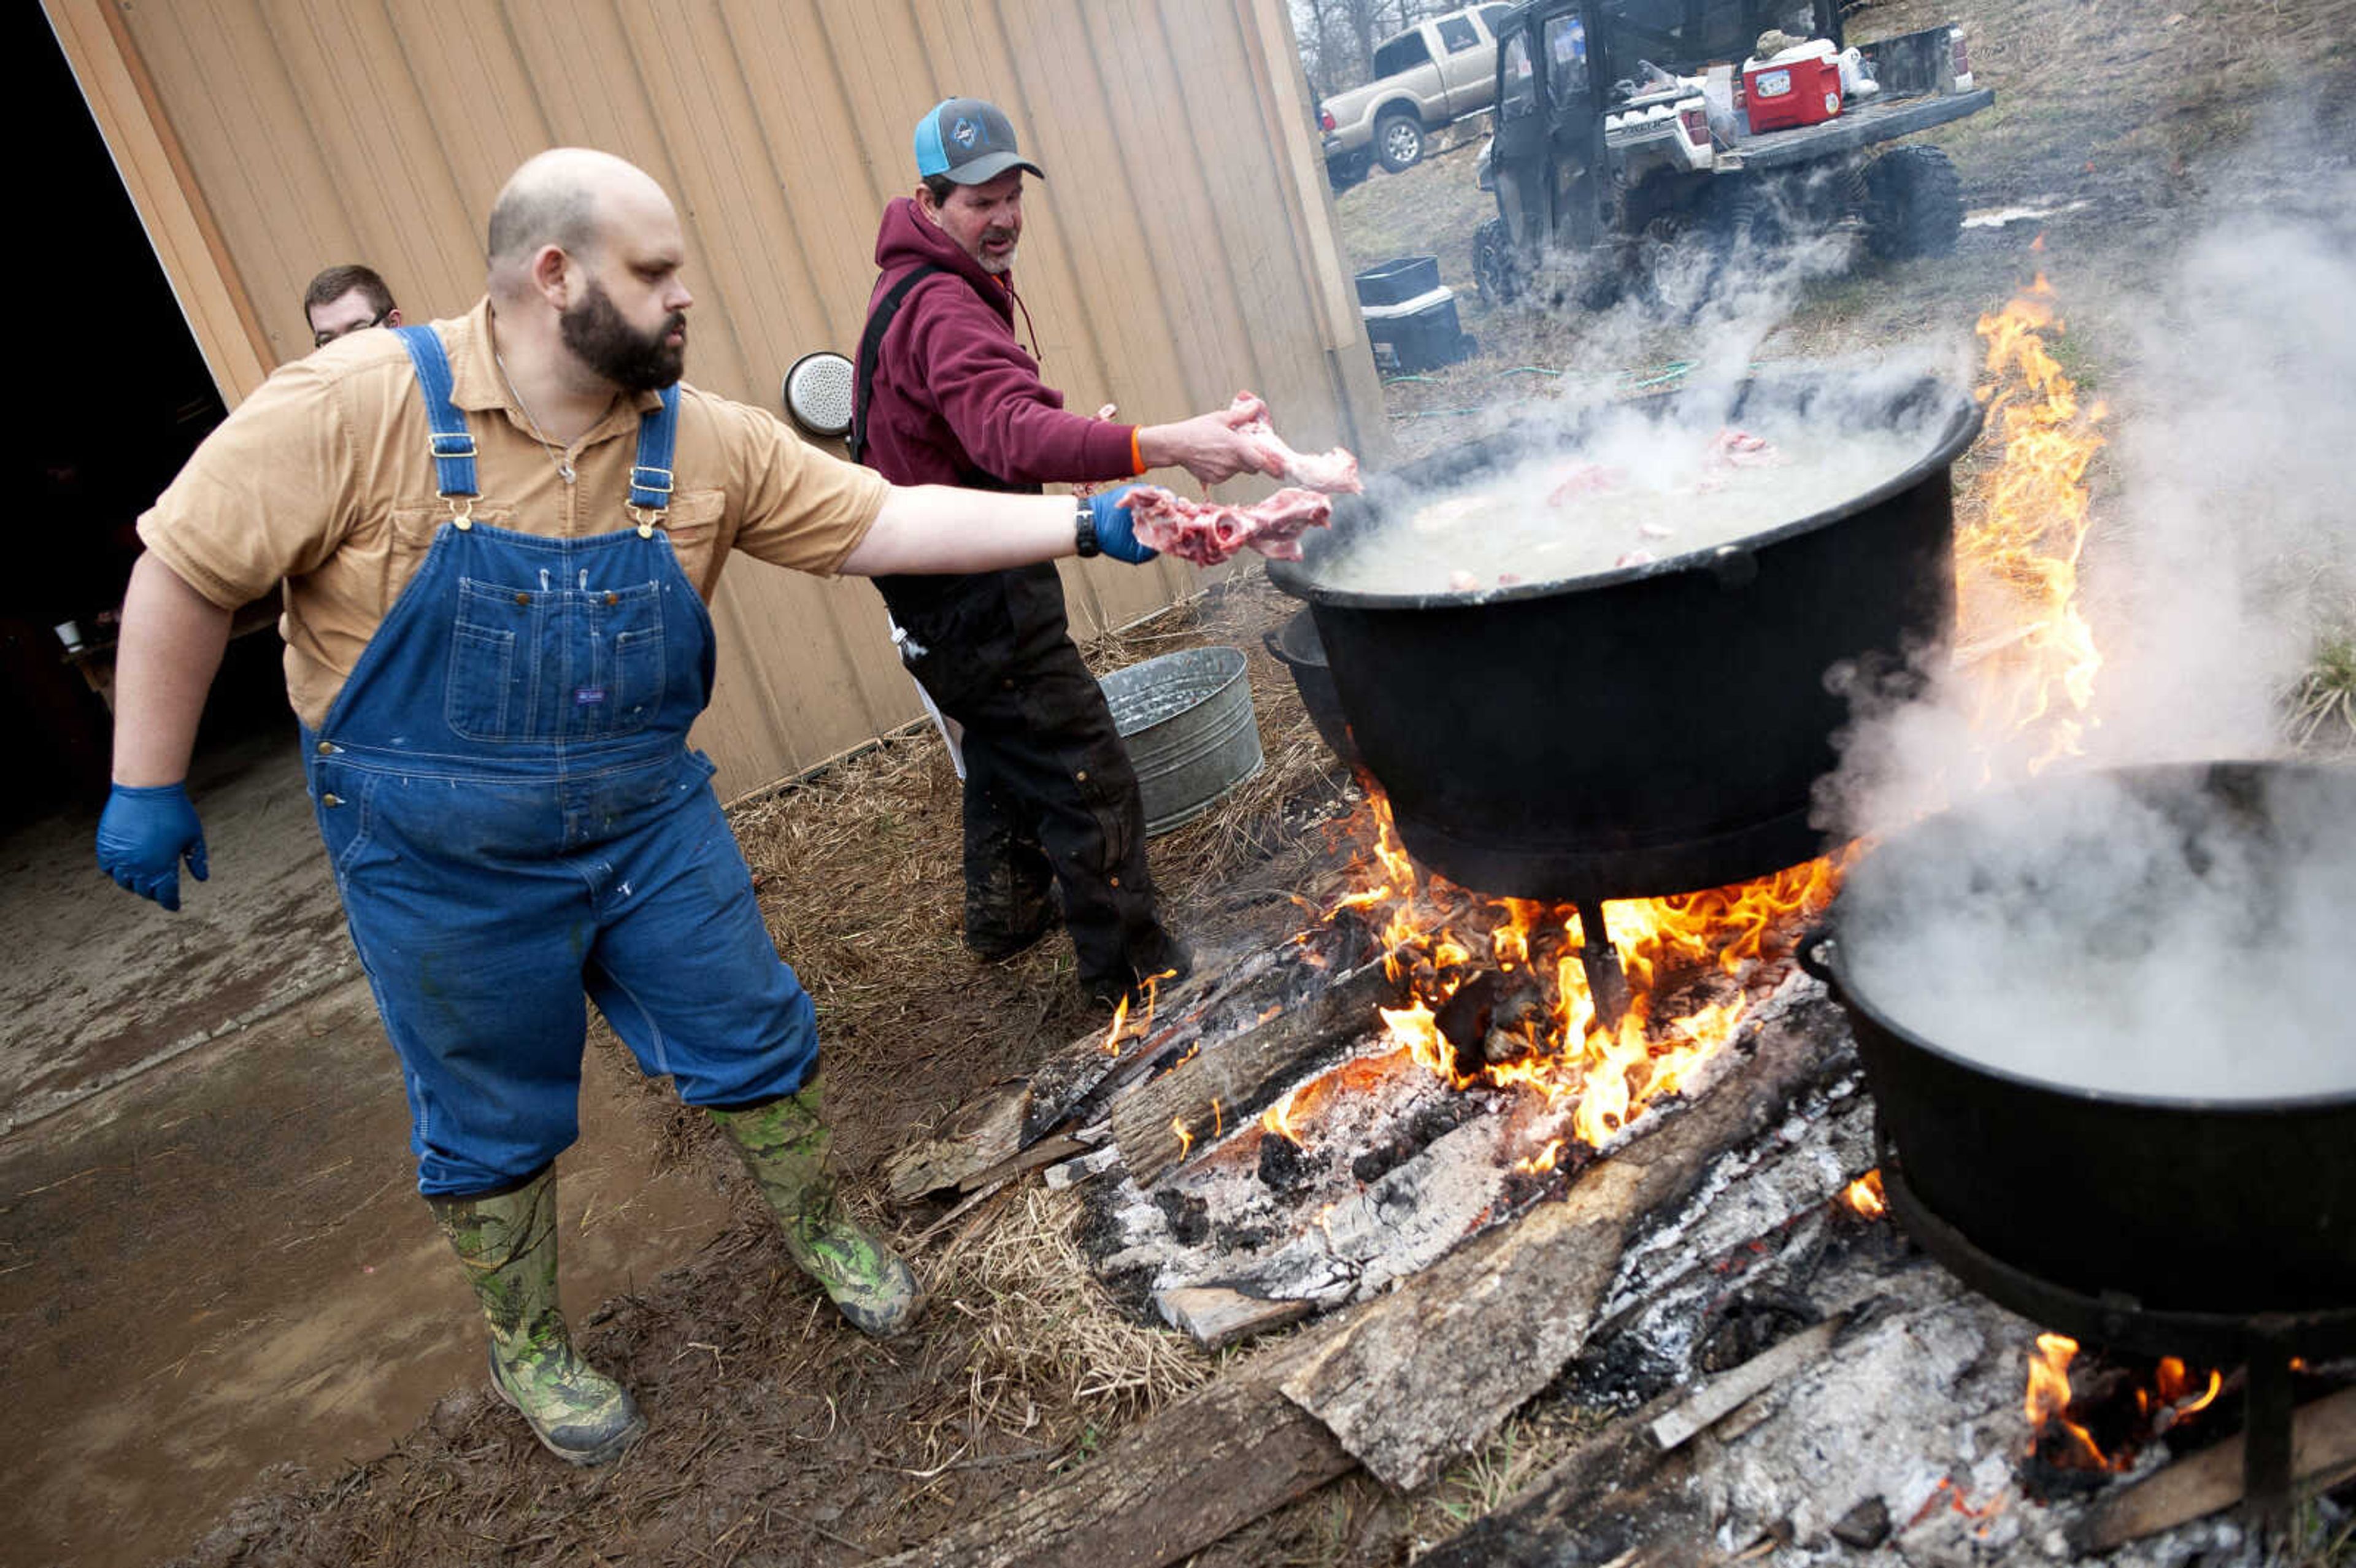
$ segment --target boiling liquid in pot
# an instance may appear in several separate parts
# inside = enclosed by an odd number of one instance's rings
[[[2351,828],[2351,781],[2301,773],[2270,784],[2263,819],[2222,809],[2200,795],[2158,799],[2096,774],[1984,802],[1898,838],[1858,868],[1843,897],[1838,922],[1845,976],[1853,993],[1887,1021],[1953,1057],[2061,1087],[2144,1098],[2254,1102],[2356,1094],[2356,1016],[2347,982],[2349,933],[2356,928],[2356,831]]]
[[[1421,594],[1475,591],[1578,578],[1713,548],[1847,505],[1903,473],[1927,454],[1933,432],[1922,430],[1844,431],[1773,419],[1721,429],[1667,429],[1653,418],[1632,416],[1608,422],[1572,450],[1532,457],[1449,489],[1386,502],[1384,521],[1353,542],[1320,554],[1314,572],[1322,585],[1361,592]]]

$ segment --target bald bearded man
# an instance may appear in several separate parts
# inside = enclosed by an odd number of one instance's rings
[[[711,696],[714,648],[706,604],[733,550],[816,575],[985,571],[1096,549],[1131,562],[1150,558],[1114,502],[894,485],[802,444],[770,415],[680,384],[691,302],[679,217],[655,180],[607,154],[559,148],[519,168],[489,215],[487,295],[465,317],[343,338],[281,368],[207,440],[148,514],[121,623],[113,788],[97,836],[100,865],[125,887],[177,910],[180,865],[205,878],[203,832],[184,784],[196,727],[236,608],[285,580],[286,672],[316,812],[355,942],[405,1075],[422,1192],[471,1278],[489,1322],[491,1381],[553,1454],[580,1465],[613,1459],[645,1428],[629,1393],[576,1355],[558,1306],[553,1158],[574,1140],[587,992],[649,1074],[666,1074],[732,1136],[781,1224],[788,1251],[858,1328],[883,1336],[908,1326],[923,1300],[909,1267],[838,1202],[819,1109],[812,1003],[767,937],[745,867],[687,731]]]

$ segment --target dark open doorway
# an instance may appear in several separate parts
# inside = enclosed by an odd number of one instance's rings
[[[31,185],[23,210],[45,240],[26,249],[35,289],[19,310],[21,406],[0,442],[16,508],[6,570],[0,571],[0,731],[15,747],[19,765],[0,770],[0,827],[103,797],[110,732],[108,708],[84,672],[103,676],[116,608],[139,547],[134,525],[198,443],[226,411],[60,46],[38,5],[6,6],[5,57],[22,62],[16,123],[32,130],[39,150],[20,159],[17,178]],[[200,749],[247,737],[272,723],[288,725],[273,634],[234,644],[209,708]],[[83,660],[70,656],[69,638],[83,644]]]

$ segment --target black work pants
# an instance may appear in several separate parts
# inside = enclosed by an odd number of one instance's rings
[[[964,726],[967,934],[976,946],[1008,945],[1044,925],[1048,880],[1058,890],[1083,985],[1125,989],[1162,967],[1166,948],[1145,853],[1144,816],[1134,773],[1100,688],[1067,640],[1056,650],[943,710]]]
[[[1057,891],[1084,989],[1120,992],[1171,966],[1172,943],[1162,926],[1146,858],[1144,816],[1136,777],[1101,689],[1067,635],[1059,579],[1050,565],[919,584],[931,597],[919,599],[905,579],[878,582],[915,644],[908,667],[945,714],[963,726],[966,923],[967,943],[986,955],[1016,948],[1050,923],[1049,885]]]

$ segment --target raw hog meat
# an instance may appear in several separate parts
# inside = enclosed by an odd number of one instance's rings
[[[1291,448],[1271,429],[1265,402],[1248,390],[1238,392],[1231,403],[1230,412],[1249,412],[1250,420],[1236,427],[1238,433],[1256,441],[1269,456],[1277,475],[1290,485],[1329,494],[1363,494],[1364,486],[1355,454],[1339,446],[1322,453],[1302,453]]]
[[[1708,448],[1707,461],[1713,465],[1741,467],[1777,465],[1786,461],[1783,453],[1762,437],[1731,427],[1721,428]]]
[[[1120,504],[1130,511],[1137,539],[1156,549],[1200,566],[1218,564],[1246,547],[1276,560],[1301,560],[1299,536],[1308,528],[1330,525],[1332,506],[1327,496],[1304,488],[1288,487],[1258,503],[1247,506],[1190,501],[1159,486],[1138,486]]]

